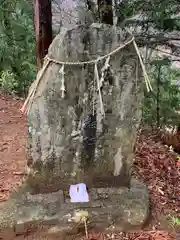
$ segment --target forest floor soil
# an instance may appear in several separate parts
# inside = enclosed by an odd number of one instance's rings
[[[171,221],[171,217],[180,217],[180,167],[177,160],[177,154],[171,151],[160,142],[155,141],[155,137],[156,133],[148,130],[142,130],[137,141],[135,162],[133,172],[134,176],[144,181],[147,185],[150,193],[151,201],[151,218],[146,228],[142,232],[111,234],[96,233],[90,232],[89,235],[89,239],[94,240],[112,239],[127,240],[180,240],[180,229],[176,228]],[[10,196],[10,194],[18,188],[26,178],[25,170],[26,162],[25,152],[27,137],[27,124],[26,117],[19,111],[23,103],[23,99],[20,99],[0,93],[0,204],[8,200]],[[23,236],[18,236],[13,240],[20,240],[24,239],[29,240],[43,240],[48,239],[53,240],[58,238],[48,238],[43,234],[44,230],[39,229],[34,232],[30,232]],[[77,236],[76,239],[86,239],[85,236]]]

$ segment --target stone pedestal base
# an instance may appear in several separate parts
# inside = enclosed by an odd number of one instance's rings
[[[51,194],[44,194],[30,195],[28,192],[19,194],[9,200],[0,210],[0,222],[1,234],[10,228],[16,234],[22,234],[29,230],[33,226],[41,224],[46,225],[50,225],[58,229],[59,233],[67,232],[68,233],[76,231],[79,229],[84,227],[83,223],[79,223],[75,222],[75,218],[79,210],[86,210],[88,213],[87,225],[88,229],[100,230],[112,232],[121,231],[127,231],[142,228],[148,218],[149,212],[149,198],[146,186],[137,180],[132,180],[130,189],[124,188],[105,188],[91,189],[89,193],[90,199],[90,203],[70,203],[70,201],[65,195],[63,191],[59,191]],[[54,230],[50,229],[49,234]]]

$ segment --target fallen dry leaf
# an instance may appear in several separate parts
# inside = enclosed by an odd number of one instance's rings
[[[175,236],[171,235],[168,231],[158,231],[162,216],[166,216],[169,214],[177,214],[180,207],[179,195],[180,191],[180,161],[176,161],[176,155],[168,150],[168,148],[158,141],[155,141],[157,133],[155,132],[144,130],[138,137],[136,152],[136,156],[134,164],[134,175],[137,177],[142,179],[147,185],[151,195],[152,205],[152,218],[147,228],[148,231],[144,231],[132,233],[105,234],[101,233],[94,233],[92,232],[88,233],[89,240],[108,240],[112,239],[127,240],[175,240]],[[0,94],[0,130],[1,134],[0,143],[1,148],[0,153],[0,202],[5,201],[8,199],[12,191],[17,189],[18,186],[24,181],[25,177],[24,173],[26,164],[25,159],[25,150],[27,135],[27,127],[26,118],[20,113],[19,109],[22,105],[22,101]],[[41,232],[36,232],[35,235],[28,236],[28,240],[39,239]],[[23,237],[16,240],[27,239]],[[83,237],[83,240],[87,239]],[[40,239],[44,240],[46,239],[40,238]]]

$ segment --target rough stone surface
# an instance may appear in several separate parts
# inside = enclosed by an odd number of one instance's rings
[[[81,223],[74,222],[73,218],[79,210],[88,210],[88,220],[87,218],[88,229],[92,228],[94,229],[108,231],[123,231],[135,228],[141,228],[149,216],[149,199],[146,186],[140,182],[134,179],[131,183],[131,188],[128,190],[127,188],[115,189],[93,189],[89,192],[90,198],[90,203],[73,204],[68,201],[67,197],[63,198],[62,193],[58,192],[51,194],[39,194],[32,196],[26,193],[10,200],[7,204],[6,207],[0,210],[0,220],[1,232],[8,228],[14,229],[15,234],[25,234],[32,226],[36,226],[37,224],[52,225],[49,231],[49,235],[56,234],[73,233],[77,232],[79,228],[83,228],[83,224]],[[11,211],[11,217],[8,216]],[[55,204],[59,202],[59,205]]]
[[[57,0],[52,2],[52,20],[53,32],[56,34],[58,34],[62,26],[69,29],[74,27],[78,25],[83,23],[83,24],[91,22],[92,23],[94,19],[93,18],[93,14],[89,11],[86,3],[80,0]]]
[[[104,84],[101,90],[105,111],[105,118],[101,118],[98,89],[94,80],[94,64],[80,66],[76,65],[65,66],[65,98],[61,99],[61,77],[59,73],[61,65],[52,62],[47,69],[36,92],[35,97],[28,118],[29,123],[28,162],[31,167],[31,173],[27,181],[34,191],[38,192],[47,190],[51,191],[55,191],[59,189],[68,189],[70,184],[80,182],[84,182],[90,187],[124,186],[128,187],[130,182],[131,174],[131,168],[133,161],[133,150],[136,138],[136,129],[138,128],[141,117],[141,109],[140,105],[142,96],[141,85],[142,81],[138,58],[132,43],[112,56],[110,60],[110,68],[106,71]],[[62,29],[61,33],[55,38],[49,50],[48,57],[59,61],[71,62],[93,60],[100,56],[107,54],[129,40],[127,34],[120,29],[100,24],[93,24],[88,27],[82,26],[78,26],[72,29]],[[98,66],[99,75],[101,78],[101,69],[105,61],[99,61]],[[93,108],[95,108],[95,114],[93,117]],[[95,96],[95,104],[92,103]]]
[[[38,224],[51,225],[50,234],[55,234],[73,232],[84,227],[83,222],[75,222],[79,210],[88,210],[88,228],[101,229],[105,231],[122,231],[142,227],[148,217],[149,211],[149,196],[145,185],[131,178],[131,169],[133,162],[134,146],[136,139],[136,131],[141,120],[142,80],[138,57],[132,43],[111,56],[109,66],[104,73],[104,81],[100,90],[102,96],[105,113],[105,118],[101,113],[99,92],[95,78],[95,64],[71,65],[65,65],[65,97],[61,98],[62,77],[60,73],[61,64],[51,62],[46,70],[36,91],[28,117],[29,133],[27,157],[30,170],[27,181],[22,189],[10,199],[6,205],[0,210],[0,230],[11,228],[15,234],[24,233]],[[55,38],[48,51],[48,57],[57,61],[72,62],[95,60],[100,56],[104,56],[129,40],[127,34],[120,29],[101,24],[93,24],[89,26],[77,26],[72,29],[61,29],[61,33]],[[85,182],[88,186],[90,201],[87,203],[70,203],[68,191],[70,184]],[[105,60],[98,62],[97,67],[100,79]]]

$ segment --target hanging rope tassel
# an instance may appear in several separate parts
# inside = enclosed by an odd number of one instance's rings
[[[41,69],[37,75],[37,77],[32,86],[32,88],[30,88],[30,90],[28,94],[28,96],[25,101],[21,109],[20,110],[22,113],[27,114],[29,113],[34,97],[37,89],[43,76],[44,76],[44,74],[50,63],[50,62],[49,58],[45,64],[44,64],[42,69]]]
[[[99,96],[100,100],[100,105],[102,114],[105,115],[102,99],[101,92],[101,88],[103,84],[104,78],[104,72],[109,66],[109,57],[113,55],[118,52],[125,47],[130,44],[133,43],[135,49],[137,53],[142,69],[147,89],[147,91],[152,91],[152,87],[149,79],[142,59],[137,45],[133,36],[131,39],[111,52],[103,56],[102,56],[95,60],[86,61],[82,62],[64,62],[53,59],[48,56],[46,58],[46,62],[43,67],[42,69],[37,76],[37,78],[34,84],[30,90],[28,96],[21,109],[20,110],[24,113],[28,113],[30,109],[37,89],[44,75],[44,73],[48,67],[51,62],[56,64],[60,64],[61,68],[59,72],[61,75],[61,84],[62,98],[66,97],[65,96],[65,86],[64,81],[65,83],[64,74],[64,65],[69,65],[67,66],[73,65],[77,66],[87,64],[95,64],[94,71],[95,74],[98,87]],[[102,73],[100,81],[99,78],[97,67],[97,62],[106,59],[105,64],[101,71]],[[93,103],[93,108],[95,104],[96,103]]]
[[[63,64],[59,71],[59,72],[61,76],[61,88],[60,89],[61,93],[61,97],[64,98],[65,96],[65,81],[64,74],[65,76],[64,68],[64,64]]]
[[[100,82],[98,71],[97,66],[97,61],[95,62],[94,71],[94,77],[96,78],[98,91],[99,95],[100,104],[100,108],[102,116],[105,116],[104,108],[103,104],[101,91]]]
[[[94,75],[93,86],[93,117],[95,113],[95,109],[96,97],[96,92],[95,81],[95,77]]]
[[[110,65],[109,64],[110,57],[109,55],[106,59],[105,63],[101,70],[101,76],[100,83],[100,87],[102,87],[104,80],[105,71],[109,68]]]
[[[153,91],[149,78],[147,73],[142,59],[141,56],[140,52],[136,43],[134,39],[133,40],[133,44],[139,59],[140,63],[143,73],[144,77],[147,90],[149,93],[149,91]]]

